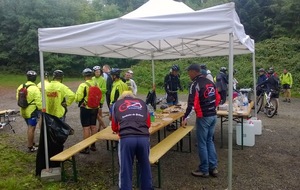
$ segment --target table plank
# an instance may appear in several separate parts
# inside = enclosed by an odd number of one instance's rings
[[[233,116],[238,117],[243,117],[245,118],[249,116],[254,105],[254,102],[252,101],[249,103],[248,110],[249,111],[241,113],[233,112]],[[228,116],[229,112],[226,110],[217,110],[217,115],[220,116]]]
[[[181,117],[185,114],[181,112],[177,112],[175,113],[171,113],[166,117],[172,118],[172,120],[163,120],[163,118],[156,119],[154,123],[153,121],[150,128],[149,129],[150,136],[151,135],[175,121],[181,118]],[[119,140],[119,136],[115,133],[112,130],[111,126],[109,126],[101,131],[103,132],[97,136],[97,139],[100,140],[108,140],[117,141]]]

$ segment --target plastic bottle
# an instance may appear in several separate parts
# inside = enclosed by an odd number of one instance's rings
[[[243,112],[248,112],[248,105],[249,101],[248,103],[248,98],[246,94],[244,94],[243,97],[243,104],[242,109],[243,107]]]
[[[237,99],[237,103],[238,107],[237,111],[242,111],[243,102],[243,98],[241,94],[239,92]]]
[[[149,103],[147,106],[148,112],[149,110],[151,122],[154,122],[155,120],[155,114],[154,109]]]

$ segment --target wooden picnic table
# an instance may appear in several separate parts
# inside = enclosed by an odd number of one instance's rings
[[[160,143],[160,130],[164,128],[164,132],[165,132],[165,127],[170,124],[176,121],[182,117],[183,117],[184,113],[182,112],[176,112],[174,113],[170,113],[161,118],[156,118],[154,123],[153,121],[151,124],[151,128],[150,126],[149,131],[150,135],[154,134],[154,133],[158,132],[158,140]],[[108,127],[102,130],[96,138],[99,140],[106,140],[107,142],[107,149],[109,149],[109,143],[110,141],[112,160],[112,167],[113,185],[115,180],[114,177],[114,172],[115,168],[114,159],[114,149],[118,148],[117,147],[117,143],[119,140],[119,136],[114,132],[112,130],[111,126],[108,126]],[[166,133],[165,133],[164,134],[164,138],[166,135]],[[116,143],[116,145],[113,144]]]
[[[233,120],[239,123],[241,123],[241,149],[243,149],[243,120],[248,118],[251,117],[251,111],[254,105],[254,103],[255,102],[251,101],[248,106],[248,108],[247,112],[241,112],[233,111]],[[219,116],[221,120],[221,149],[223,146],[223,123],[228,121],[228,116],[229,112],[226,110],[217,110],[217,116]]]

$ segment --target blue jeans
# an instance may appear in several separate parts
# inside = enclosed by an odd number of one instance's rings
[[[214,132],[217,119],[217,117],[215,116],[210,116],[208,117],[196,118],[196,131],[198,146],[198,153],[200,160],[199,171],[200,171],[205,174],[208,174],[210,170],[211,171],[217,167],[217,156],[213,139]]]

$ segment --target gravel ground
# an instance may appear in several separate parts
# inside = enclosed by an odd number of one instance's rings
[[[292,99],[292,103],[285,103],[281,101],[279,110],[277,115],[272,118],[267,118],[263,113],[259,113],[258,117],[263,121],[263,128],[262,135],[255,137],[255,146],[251,147],[245,147],[242,151],[240,146],[236,145],[235,130],[233,136],[233,165],[232,188],[237,190],[241,189],[252,190],[256,189],[261,190],[286,189],[293,190],[300,189],[300,140],[299,136],[300,132],[300,122],[299,111],[300,99]],[[228,166],[227,125],[224,126],[224,146],[220,149],[220,119],[218,119],[215,135],[215,143],[219,160],[219,165],[218,169],[220,173],[218,178],[201,178],[193,177],[190,172],[196,169],[199,163],[196,146],[195,132],[192,132],[192,153],[181,153],[174,151],[170,151],[161,159],[162,173],[162,189],[175,190],[195,189],[200,190],[219,190],[228,188]],[[105,142],[97,142],[98,151],[93,152],[89,155],[83,155],[79,154],[77,157],[77,164],[79,172],[79,185],[81,190],[87,178],[93,185],[93,189],[97,189],[97,185],[101,180],[106,189],[116,189],[116,186],[111,186],[111,152],[107,151]],[[18,116],[12,124],[17,134],[12,134],[8,127],[0,129],[0,133],[5,133],[10,134],[11,142],[22,151],[27,151],[26,144],[26,125],[23,119]],[[69,109],[67,116],[67,123],[74,128],[75,134],[69,137],[65,144],[65,148],[71,146],[82,139],[82,129],[80,125],[79,114],[79,110],[75,102]],[[0,110],[9,109],[19,109],[16,104],[15,97],[15,89],[0,87]],[[75,92],[79,83],[67,83]],[[180,95],[180,101],[187,101],[187,95]],[[156,168],[153,168],[153,175],[157,184],[156,176],[157,178]],[[195,117],[189,120],[190,125],[194,125]],[[37,130],[36,139],[37,143],[39,138],[39,130]],[[150,139],[155,142],[156,134]],[[108,124],[107,116],[104,121]],[[103,111],[107,111],[106,105]],[[145,95],[140,98],[146,99]]]

